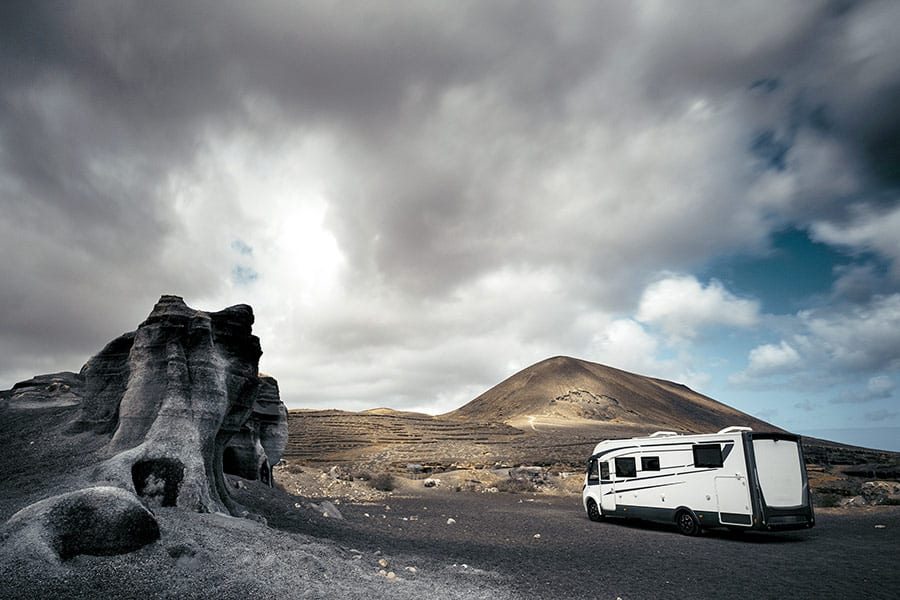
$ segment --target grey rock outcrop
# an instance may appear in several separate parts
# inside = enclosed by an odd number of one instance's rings
[[[52,405],[81,407],[67,430],[71,436],[95,434],[108,439],[90,470],[80,478],[89,485],[113,486],[136,495],[145,506],[174,506],[202,512],[226,512],[237,516],[246,512],[231,498],[223,470],[223,461],[238,475],[271,482],[271,466],[279,461],[287,439],[287,412],[280,399],[276,380],[259,374],[260,341],[252,332],[254,317],[250,305],[236,305],[215,313],[191,309],[178,296],[162,296],[146,320],[134,331],[116,338],[86,363],[79,374],[67,373],[36,377],[3,393],[3,399],[12,410],[26,410]]]
[[[246,479],[259,480],[272,485],[272,469],[281,459],[288,437],[286,408],[280,400],[277,382],[271,377],[260,375],[260,385],[251,414],[238,433],[231,438],[224,452],[223,459],[223,468],[226,473],[237,475]]]
[[[52,407],[74,406],[80,404],[81,400],[83,379],[78,374],[70,372],[62,372],[54,374],[39,375],[25,381],[17,383],[11,390],[0,392],[0,402],[6,402],[9,407],[20,410],[37,409]]]
[[[521,466],[509,469],[509,475],[510,479],[523,481],[537,485],[542,485],[548,483],[548,473],[544,468],[537,466]]]
[[[15,544],[19,553],[48,562],[69,559],[81,554],[98,555],[124,554],[160,539],[160,529],[152,513],[130,492],[116,487],[93,487],[48,498],[33,504],[14,514],[0,530],[3,541]]]
[[[892,481],[870,481],[862,484],[861,489],[861,495],[868,504],[877,505],[900,505],[900,482]]]
[[[251,416],[259,389],[258,362],[261,352],[258,338],[251,333],[253,315],[250,306],[239,305],[214,313],[193,310],[176,296],[163,296],[147,319],[134,334],[128,334],[109,344],[98,360],[91,360],[82,372],[86,388],[96,390],[92,403],[86,406],[74,429],[92,428],[96,431],[114,431],[108,447],[118,454],[103,463],[97,473],[102,480],[134,491],[150,505],[177,506],[205,512],[238,511],[227,490],[221,463],[226,446]],[[117,375],[108,386],[109,374]],[[123,365],[124,349],[130,347]]]

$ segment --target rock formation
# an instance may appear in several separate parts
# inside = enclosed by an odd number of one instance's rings
[[[287,410],[280,400],[277,382],[271,377],[260,375],[260,385],[251,414],[238,433],[231,438],[223,454],[223,468],[226,473],[237,475],[246,479],[259,480],[272,485],[272,467],[279,462],[287,441],[288,434],[287,423]]]
[[[239,305],[211,313],[191,309],[178,296],[162,296],[147,319],[135,331],[119,336],[86,363],[79,374],[65,373],[37,377],[1,394],[10,409],[25,410],[42,407],[81,405],[77,415],[66,430],[70,436],[101,436],[107,440],[97,455],[97,461],[79,479],[100,490],[116,488],[147,507],[172,506],[203,512],[247,513],[232,500],[223,471],[271,483],[271,466],[279,461],[287,440],[287,412],[280,399],[276,380],[258,374],[258,363],[261,353],[259,339],[250,332],[254,319],[251,306]],[[45,520],[55,503],[38,503],[18,516],[19,521],[30,519]],[[111,549],[128,547],[113,542]],[[95,499],[100,491],[87,495]]]

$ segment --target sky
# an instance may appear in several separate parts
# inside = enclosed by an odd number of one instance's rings
[[[242,302],[253,306],[264,353],[259,368],[277,378],[288,407],[360,410],[381,406],[439,414],[457,408],[519,370],[550,356],[567,355],[677,382],[758,417],[801,434],[828,431],[833,439],[900,451],[900,3],[891,1],[579,2],[333,2],[2,2],[0,21],[0,390],[40,373],[77,370],[109,341],[142,323],[161,294],[181,295],[194,308],[211,311]]]

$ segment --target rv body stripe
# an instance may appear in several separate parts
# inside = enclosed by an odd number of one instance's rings
[[[678,481],[676,482],[664,483],[653,485],[623,489],[616,489],[603,495],[624,493],[642,490],[647,490],[651,489],[668,487],[677,485],[681,485],[687,482],[684,481]]]
[[[615,490],[604,495],[611,493],[624,493],[633,491],[651,489],[659,487],[664,487],[681,484],[687,482],[681,481],[670,483],[662,483],[654,485],[624,488],[617,487],[624,485],[640,482],[644,482],[653,479],[666,478],[670,478],[678,476],[687,476],[719,470],[716,468],[705,468],[687,472],[639,478],[632,478],[620,480],[602,480],[600,484],[609,484],[616,483],[618,484]]]

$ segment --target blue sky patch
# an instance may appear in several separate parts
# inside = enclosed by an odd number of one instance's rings
[[[853,259],[830,246],[811,240],[805,230],[792,228],[773,234],[770,252],[764,256],[735,256],[716,261],[704,275],[725,282],[730,290],[741,296],[752,296],[761,301],[763,312],[775,314],[792,313],[816,303],[816,298],[827,296],[834,281],[836,267],[852,264]]]
[[[258,273],[250,267],[239,265],[235,265],[232,269],[232,279],[236,285],[249,285],[258,280]]]

